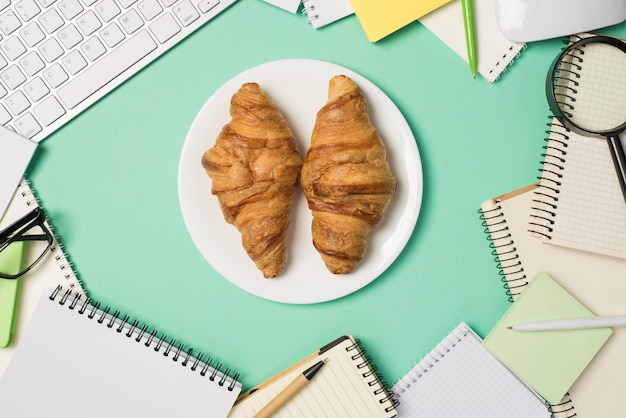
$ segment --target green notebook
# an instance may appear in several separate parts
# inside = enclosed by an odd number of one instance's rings
[[[574,317],[594,316],[589,310],[545,273],[538,273],[535,277],[511,306],[485,339],[484,344],[487,349],[518,376],[524,382],[535,390],[551,404],[557,404],[567,392],[612,333],[611,328],[529,332],[512,331],[506,327],[523,322]]]

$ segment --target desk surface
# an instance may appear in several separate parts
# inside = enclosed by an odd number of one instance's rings
[[[306,24],[302,15],[293,15],[258,0],[242,0],[43,142],[27,174],[91,296],[147,322],[200,351],[209,352],[241,373],[244,386],[251,387],[338,336],[347,333],[361,339],[389,383],[394,382],[462,320],[484,337],[509,305],[478,216],[481,201],[536,181],[548,114],[543,85],[548,66],[561,47],[560,39],[531,43],[512,67],[495,84],[470,76],[469,65],[417,22],[375,44],[369,43],[354,15],[316,31]],[[291,305],[271,302],[246,293],[220,276],[200,255],[186,230],[178,203],[177,170],[183,142],[194,117],[213,92],[233,76],[260,63],[283,58],[309,58],[330,61],[361,73],[385,91],[403,112],[416,138],[423,164],[424,188],[422,208],[414,233],[402,254],[384,274],[362,290],[335,301],[312,305]],[[626,24],[602,32],[626,37]]]

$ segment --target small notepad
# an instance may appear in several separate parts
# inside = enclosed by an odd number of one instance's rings
[[[526,383],[552,404],[557,404],[563,397],[613,332],[608,328],[552,331],[530,332],[514,331],[506,327],[524,322],[574,317],[594,316],[590,311],[549,276],[545,273],[538,273],[504,315],[485,339],[484,346]]]
[[[239,397],[227,418],[252,418],[297,376],[317,362],[323,359],[324,365],[311,381],[294,396],[286,402],[273,417],[279,417],[370,418],[392,418],[396,416],[393,399],[371,361],[358,341],[348,334],[333,341]]]
[[[465,323],[461,323],[452,331],[427,355],[412,368],[393,388],[399,402],[396,408],[399,417],[425,418],[442,417],[521,418],[549,418],[551,415],[543,400],[522,382],[482,346],[481,338]]]

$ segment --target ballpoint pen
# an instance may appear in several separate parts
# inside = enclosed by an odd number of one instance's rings
[[[472,0],[462,0],[463,17],[468,60],[471,72],[474,78],[476,77],[477,69],[476,35],[474,25],[474,19],[473,4]]]
[[[280,392],[267,404],[258,412],[254,416],[254,418],[265,418],[269,417],[286,403],[290,399],[304,387],[322,367],[324,364],[324,360],[321,360],[301,373]]]
[[[596,328],[622,326],[626,326],[626,315],[618,315],[616,316],[596,316],[577,318],[565,318],[561,319],[527,322],[513,325],[507,328],[517,331],[542,331],[565,330]]]

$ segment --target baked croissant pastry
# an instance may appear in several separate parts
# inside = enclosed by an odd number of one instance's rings
[[[283,271],[287,258],[287,232],[289,224],[293,197],[297,184],[302,162],[297,150],[295,139],[285,119],[277,107],[264,93],[257,83],[245,83],[232,97],[230,105],[231,121],[223,127],[213,147],[203,154],[202,165],[212,180],[212,193],[217,196],[225,220],[237,227],[241,234],[243,248],[266,278],[273,278]]]
[[[339,74],[330,80],[327,103],[318,111],[312,134],[311,143],[302,167],[301,181],[308,204],[313,216],[312,227],[313,243],[329,271],[335,274],[347,274],[352,272],[363,257],[366,249],[366,237],[376,226],[382,218],[396,190],[397,181],[391,171],[387,160],[385,146],[369,118],[367,103],[358,86],[348,77]]]

